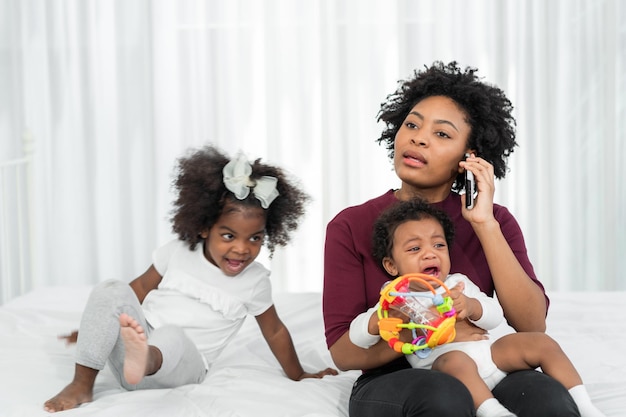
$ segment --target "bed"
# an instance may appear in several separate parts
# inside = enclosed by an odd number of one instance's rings
[[[359,371],[344,372],[318,380],[292,381],[285,377],[260,334],[254,319],[247,321],[213,368],[204,383],[169,389],[127,392],[117,386],[107,368],[100,374],[95,384],[94,401],[75,409],[62,412],[59,416],[124,416],[147,415],[155,417],[191,416],[216,417],[243,416],[305,416],[314,417],[347,416],[348,395]],[[43,401],[54,395],[68,383],[73,373],[73,346],[67,346],[56,337],[76,328],[91,287],[70,288],[54,287],[38,289],[11,300],[0,308],[0,416],[39,416],[50,415],[42,410]],[[626,304],[626,292],[596,292],[591,294],[577,293],[553,293],[547,332],[558,340],[579,370],[596,405],[609,416],[626,416],[626,337],[622,315],[623,308]],[[307,370],[318,370],[333,365],[324,342],[321,309],[321,295],[317,293],[275,294],[276,309],[290,330],[300,358]],[[493,332],[495,336],[511,331],[504,326]]]

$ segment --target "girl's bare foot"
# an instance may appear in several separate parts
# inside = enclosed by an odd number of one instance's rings
[[[93,386],[97,375],[99,371],[95,369],[89,368],[76,364],[75,371],[75,375],[73,381],[69,384],[55,396],[44,403],[44,410],[50,412],[55,412],[74,408],[83,403],[89,402],[93,400]]]
[[[119,318],[121,327],[120,332],[125,348],[124,371],[124,377],[128,383],[134,385],[139,383],[146,374],[149,355],[149,349],[146,336],[143,327],[134,319],[123,312]]]

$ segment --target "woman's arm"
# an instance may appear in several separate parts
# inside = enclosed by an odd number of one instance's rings
[[[504,237],[499,224],[495,219],[491,222],[481,223],[474,226],[475,231],[481,242],[491,271],[498,299],[503,309],[505,317],[511,326],[518,331],[538,331],[543,332],[547,329],[545,320],[547,312],[546,299],[543,292],[531,279],[521,266]]]
[[[472,157],[461,163],[463,167],[472,171],[476,179],[478,190],[477,200],[473,209],[468,210],[463,206],[463,217],[470,222],[477,236],[480,241],[490,269],[498,299],[501,304],[506,318],[510,325],[518,331],[545,331],[546,327],[545,319],[547,312],[547,305],[545,296],[542,290],[529,276],[520,264],[502,232],[501,225],[495,218],[493,212],[493,198],[495,191],[493,166],[481,158]]]
[[[381,339],[378,343],[366,349],[358,347],[351,342],[349,336],[349,332],[345,332],[329,349],[331,356],[336,366],[341,370],[355,370],[372,369],[386,364],[404,355],[395,351],[389,347],[388,343]]]
[[[273,305],[263,313],[257,316],[256,319],[262,333],[272,352],[289,378],[296,381],[306,378],[321,378],[326,375],[336,375],[337,371],[331,368],[327,368],[316,373],[308,373],[304,371],[298,358],[290,333],[277,314],[275,307]]]

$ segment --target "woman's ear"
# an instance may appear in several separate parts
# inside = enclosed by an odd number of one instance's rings
[[[385,270],[392,276],[398,276],[398,271],[392,258],[388,257],[384,257],[382,261],[382,264]]]
[[[201,238],[206,239],[207,239],[209,235],[209,231],[210,230],[206,229],[202,231],[201,231],[199,235],[200,235]]]

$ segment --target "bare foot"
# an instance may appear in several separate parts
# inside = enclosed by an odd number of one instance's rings
[[[146,374],[146,370],[148,361],[149,349],[146,336],[142,327],[135,319],[124,313],[122,313],[119,318],[121,327],[120,332],[125,348],[124,371],[124,377],[128,383],[134,385],[139,383]]]
[[[88,368],[77,364],[75,372],[74,380],[55,396],[44,403],[44,410],[50,412],[55,412],[74,408],[83,403],[89,402],[93,400],[93,385],[98,371],[94,369]]]

